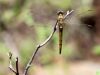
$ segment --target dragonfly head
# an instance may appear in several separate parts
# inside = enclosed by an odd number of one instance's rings
[[[64,12],[60,10],[60,11],[57,12],[57,16],[58,15],[62,14],[63,16]]]

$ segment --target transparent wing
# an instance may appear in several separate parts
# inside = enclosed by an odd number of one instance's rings
[[[76,40],[81,39],[83,39],[88,40],[92,38],[92,35],[94,31],[94,27],[93,29],[92,25],[83,24],[79,23],[79,22],[74,24],[74,23],[71,22],[71,24],[68,20],[66,23],[65,21],[65,26],[63,30],[64,30],[64,36],[67,41],[74,39],[74,40],[78,39]]]

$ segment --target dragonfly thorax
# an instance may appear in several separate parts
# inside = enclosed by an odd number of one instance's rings
[[[64,15],[63,14],[59,14],[58,17],[58,22],[59,24],[63,24],[64,22]]]

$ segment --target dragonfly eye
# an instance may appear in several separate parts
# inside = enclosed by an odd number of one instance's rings
[[[63,11],[59,11],[58,10],[57,15],[62,14],[63,16],[64,12]]]

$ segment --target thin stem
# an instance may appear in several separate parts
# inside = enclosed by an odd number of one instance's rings
[[[35,51],[35,53],[33,53],[31,58],[27,64],[26,69],[25,67],[24,75],[27,75],[27,73],[35,57],[37,52],[38,52],[38,50],[50,41],[50,40],[53,36],[57,28],[57,25],[58,21],[57,19],[55,26],[54,25],[53,31],[49,37],[42,43],[38,45]],[[64,21],[65,20],[67,16],[73,12],[73,10],[69,12],[68,10],[67,13],[64,17]]]
[[[64,21],[67,17],[68,16],[75,11],[73,10],[69,11],[68,10],[65,16],[64,17]]]
[[[12,72],[16,74],[16,72],[10,65],[9,68]]]
[[[42,43],[38,45],[35,51],[35,53],[33,53],[31,58],[26,67],[24,73],[24,75],[27,75],[27,73],[35,57],[37,52],[38,52],[39,48],[40,48],[45,45],[45,44],[49,42],[49,41],[53,36],[56,30],[57,22],[59,21],[57,21],[53,29],[53,31],[49,37]]]
[[[12,60],[11,62],[12,58],[12,54],[13,53],[9,52],[9,68],[15,75],[17,73],[16,70],[15,71],[12,65]]]
[[[18,56],[16,59],[16,75],[19,75],[19,69],[18,60]]]

